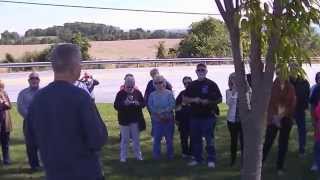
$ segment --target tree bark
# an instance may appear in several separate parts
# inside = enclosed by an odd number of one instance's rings
[[[241,55],[239,19],[237,22],[236,16],[239,11],[239,1],[235,0],[236,7],[234,7],[233,2],[224,0],[224,8],[220,0],[215,0],[219,10],[229,30],[233,57],[236,75],[236,86],[239,93],[240,103],[240,117],[242,124],[244,140],[243,165],[241,171],[241,180],[261,180],[263,141],[267,110],[270,96],[274,70],[274,60],[273,60],[275,49],[277,46],[279,34],[271,39],[269,45],[270,45],[267,57],[266,72],[264,72],[264,65],[261,59],[261,26],[255,29],[250,32],[251,39],[250,54],[250,63],[252,82],[252,89],[251,110],[248,109],[246,95],[247,89],[247,85],[245,77],[245,71],[244,64]],[[278,0],[275,0],[275,8],[277,8],[277,4]]]

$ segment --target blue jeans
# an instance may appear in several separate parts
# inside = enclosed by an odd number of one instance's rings
[[[318,172],[320,172],[320,168],[319,170],[320,164],[320,141],[315,141],[314,148],[314,158],[315,164],[316,164],[318,168]]]
[[[306,137],[306,130],[305,115],[305,111],[303,110],[297,110],[295,113],[295,118],[297,126],[299,139],[299,153],[303,154],[305,153]]]
[[[161,154],[161,143],[162,137],[165,137],[167,149],[167,157],[168,159],[172,159],[174,155],[173,144],[174,126],[174,122],[169,122],[163,123],[159,121],[155,120],[154,120],[152,124],[153,126],[153,139],[154,137],[153,144],[153,158],[155,159],[159,159]]]
[[[216,153],[214,141],[214,136],[215,138],[214,132],[216,121],[215,117],[209,117],[203,118],[195,117],[191,117],[190,122],[191,141],[192,143],[191,148],[192,146],[192,154],[197,162],[202,162],[203,160],[202,153],[203,145],[202,138],[204,137],[206,142],[207,160],[209,162],[215,162],[216,158]]]
[[[30,141],[26,139],[25,142],[26,144],[26,148],[28,160],[29,164],[32,169],[39,167],[40,167],[38,152],[38,147],[36,146],[34,142],[30,142]],[[26,131],[25,130],[26,125],[24,124],[26,124],[26,120],[24,120],[23,123],[23,129],[24,135]]]

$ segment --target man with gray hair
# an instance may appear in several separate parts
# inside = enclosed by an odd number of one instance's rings
[[[41,157],[46,175],[46,180],[69,180],[73,179],[82,180],[102,180],[103,176],[100,158],[100,152],[107,139],[107,130],[94,103],[91,99],[90,95],[72,84],[79,78],[81,70],[80,61],[81,54],[78,46],[71,44],[62,44],[56,46],[51,54],[51,58],[54,75],[54,81],[39,91],[36,95],[29,109],[27,118],[26,137],[27,142],[34,142],[39,148]]]
[[[28,109],[35,95],[39,90],[39,85],[40,81],[39,74],[35,72],[33,72],[29,74],[28,83],[29,83],[29,87],[24,89],[19,93],[17,101],[17,107],[18,111],[23,118],[24,119],[23,124],[23,131],[25,134],[25,128],[26,118],[28,113]],[[37,146],[34,146],[34,143],[26,143],[26,149],[28,160],[30,166],[32,171],[37,171],[40,167],[40,165],[38,155],[38,150]]]

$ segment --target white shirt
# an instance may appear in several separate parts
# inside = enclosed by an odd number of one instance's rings
[[[227,91],[226,89],[226,103],[228,106],[229,107],[227,115],[227,120],[230,122],[235,122],[237,121],[236,116],[237,104],[238,96],[238,92],[232,93],[232,90],[228,89]],[[246,93],[246,95],[248,108],[250,111],[251,107],[251,90]]]
[[[73,84],[76,86],[84,90],[91,96],[91,95],[85,83],[84,83],[80,81],[77,81]]]

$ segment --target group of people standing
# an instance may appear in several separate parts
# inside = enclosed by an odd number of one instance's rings
[[[137,160],[143,160],[139,140],[139,132],[144,129],[139,128],[139,124],[145,124],[142,109],[146,106],[151,118],[151,134],[153,141],[153,146],[152,155],[153,159],[157,160],[161,158],[161,146],[162,142],[166,142],[166,158],[170,160],[174,158],[174,150],[173,141],[175,125],[177,122],[179,128],[181,141],[182,153],[182,157],[193,157],[188,164],[192,167],[203,162],[202,152],[203,148],[203,137],[206,141],[207,159],[207,166],[214,169],[216,159],[214,141],[214,130],[217,117],[219,114],[218,104],[222,102],[222,95],[216,83],[206,77],[208,71],[206,65],[201,63],[196,68],[197,80],[192,81],[191,77],[183,77],[183,83],[186,89],[181,92],[175,100],[172,90],[172,85],[161,75],[157,69],[153,69],[149,72],[152,78],[149,82],[143,96],[136,86],[133,75],[126,75],[124,85],[117,94],[115,99],[114,106],[118,113],[118,118],[120,126],[121,137],[120,154],[120,162],[126,162],[127,154],[127,148],[131,138],[133,142],[134,153]]]
[[[93,87],[100,83],[87,74],[79,80],[81,71],[80,60],[80,50],[78,46],[71,44],[62,44],[56,46],[50,56],[54,73],[54,81],[42,89],[39,88],[40,79],[38,74],[34,72],[30,74],[28,80],[30,86],[20,92],[17,101],[17,108],[24,120],[23,127],[29,164],[32,170],[41,170],[39,159],[41,160],[48,180],[60,179],[99,180],[104,179],[103,175],[101,157],[101,150],[107,139],[108,133],[105,124],[102,120],[94,102]],[[206,77],[208,70],[206,64],[200,63],[196,67],[197,80],[187,76],[182,79],[185,88],[175,99],[172,89],[172,85],[161,75],[157,69],[152,69],[150,74],[153,79],[149,81],[144,96],[136,85],[133,74],[127,74],[124,79],[124,84],[117,93],[114,103],[114,107],[117,111],[120,128],[120,162],[125,163],[127,159],[127,150],[131,140],[136,160],[144,160],[140,145],[140,132],[147,128],[142,109],[146,106],[151,118],[152,154],[153,159],[157,160],[161,159],[161,144],[166,143],[166,157],[169,161],[174,158],[174,147],[173,142],[176,123],[180,134],[182,157],[189,159],[188,166],[196,166],[201,164],[205,161],[209,168],[216,168],[215,127],[220,112],[218,106],[222,101],[222,96],[219,88],[216,83]],[[278,74],[273,84],[271,96],[267,114],[267,125],[263,153],[263,162],[264,162],[279,131],[279,147],[277,165],[278,173],[283,173],[285,157],[288,150],[289,137],[294,118],[298,127],[299,141],[299,154],[303,157],[305,153],[306,137],[305,112],[311,102],[311,114],[314,120],[315,129],[314,170],[320,166],[320,72],[316,76],[316,85],[310,89],[308,81],[301,76],[293,76],[288,79]],[[242,151],[243,142],[238,93],[235,83],[235,72],[229,75],[229,87],[226,91],[226,103],[228,107],[227,124],[231,136],[230,151],[230,166],[235,164],[237,153],[237,145],[239,140]],[[12,127],[9,112],[11,104],[7,94],[4,89],[4,85],[0,80],[0,138],[2,147],[3,165],[11,164],[9,153],[9,138]],[[251,109],[251,99],[250,76],[248,76],[247,101],[248,109]],[[203,140],[206,144],[207,160],[203,159]]]
[[[131,73],[129,78],[125,77],[124,87],[118,93],[114,105],[118,113],[121,132],[120,162],[126,162],[128,144],[132,138],[137,159],[142,161],[142,155],[139,143],[139,124],[145,124],[142,109],[146,106],[151,118],[151,134],[153,142],[153,148],[152,155],[155,160],[160,159],[161,142],[165,142],[167,147],[167,159],[173,159],[173,140],[175,124],[177,124],[180,135],[181,150],[183,158],[190,158],[188,165],[193,166],[197,165],[203,162],[202,154],[203,144],[203,139],[206,143],[207,157],[207,163],[208,167],[214,168],[216,164],[216,154],[214,142],[215,126],[219,112],[218,104],[223,100],[219,89],[216,83],[206,78],[207,68],[205,64],[198,64],[196,68],[197,80],[193,80],[187,76],[182,79],[185,88],[175,99],[172,90],[172,85],[161,75],[157,69],[153,69],[149,72],[152,78],[148,84],[143,99],[142,94],[134,84],[134,78]],[[302,75],[293,75],[289,77],[284,77],[280,73],[276,73],[277,75],[273,83],[271,95],[267,113],[267,117],[265,138],[263,146],[263,163],[264,163],[275,140],[279,133],[278,148],[278,156],[276,164],[277,172],[283,175],[285,158],[288,150],[288,144],[291,130],[294,122],[297,124],[299,148],[298,152],[301,157],[305,156],[306,136],[307,132],[306,125],[306,112],[311,102],[311,113],[316,123],[320,118],[320,108],[317,116],[317,106],[320,99],[320,72],[316,76],[316,85],[311,88],[309,83]],[[238,149],[238,143],[240,140],[240,149],[243,150],[243,139],[240,115],[239,114],[239,103],[238,92],[235,84],[236,78],[235,73],[231,73],[228,82],[229,87],[226,91],[226,103],[228,107],[227,118],[227,126],[230,133],[230,165],[233,166],[236,160]],[[314,164],[312,168],[315,171],[320,165],[320,151],[316,148],[320,149],[320,129],[317,129],[317,123],[315,125],[316,140],[314,154],[315,152]],[[247,104],[249,111],[251,108],[251,80],[250,73],[247,77]],[[124,132],[123,129],[128,127],[132,128]],[[125,118],[126,124],[123,123]],[[137,95],[133,95],[135,91]]]

